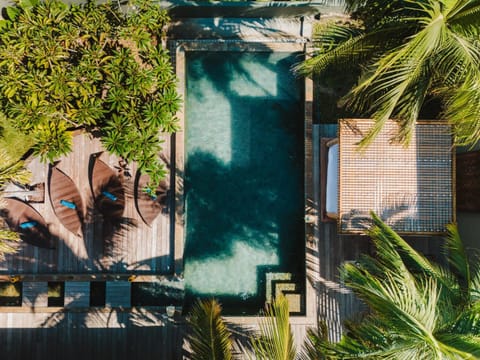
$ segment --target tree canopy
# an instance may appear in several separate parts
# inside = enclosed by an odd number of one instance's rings
[[[372,117],[377,121],[361,144],[368,145],[389,118],[400,122],[401,130],[394,139],[408,143],[411,137],[413,127],[423,110],[433,103],[439,107],[437,117],[447,119],[453,126],[456,144],[470,145],[480,141],[480,98],[477,90],[480,85],[480,0],[366,0],[347,0],[347,10],[351,15],[353,21],[342,24],[332,23],[320,31],[315,40],[315,51],[312,57],[299,66],[298,70],[305,74],[326,72],[333,63],[351,69],[353,64],[360,64],[361,71],[358,81],[340,103],[359,116]]]
[[[153,182],[157,182],[164,174],[164,169],[159,157],[161,149],[160,132],[174,133],[178,127],[177,112],[180,100],[176,90],[176,78],[172,68],[170,57],[162,40],[169,18],[166,12],[148,0],[139,0],[121,7],[115,3],[96,4],[92,1],[79,5],[68,5],[56,0],[24,0],[5,10],[7,18],[0,21],[0,110],[19,131],[32,137],[34,153],[46,161],[52,162],[58,157],[69,153],[72,148],[72,130],[83,129],[95,135],[99,134],[106,149],[128,161],[136,161],[141,170],[149,174]]]

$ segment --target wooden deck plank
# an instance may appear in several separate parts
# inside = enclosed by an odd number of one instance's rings
[[[132,313],[114,311],[105,313],[91,312],[28,313],[18,314],[0,314],[0,342],[3,356],[9,360],[42,359],[58,360],[67,358],[72,360],[97,359],[136,359],[140,353],[145,359],[182,359],[182,345],[186,327],[182,324],[163,322],[162,312]],[[157,320],[152,323],[147,322],[147,317]]]
[[[103,151],[100,141],[83,134],[74,137],[72,153],[60,159],[58,166],[74,181],[83,199],[85,211],[85,222],[83,238],[79,238],[63,227],[52,210],[49,196],[46,190],[44,202],[31,204],[44,218],[57,246],[56,250],[37,249],[27,244],[22,244],[19,252],[14,255],[7,255],[5,260],[0,261],[0,274],[69,273],[129,272],[138,271],[145,273],[168,273],[170,265],[168,261],[170,250],[170,215],[161,213],[153,222],[150,227],[144,224],[136,210],[133,197],[133,179],[126,181],[126,203],[122,226],[117,228],[114,236],[106,237],[103,217],[94,209],[88,177],[88,166],[90,155]],[[32,183],[47,182],[48,166],[32,158],[28,163],[28,167],[34,174]],[[118,158],[103,152],[100,157],[113,169],[118,166]],[[170,149],[169,136],[165,136],[164,150],[165,158],[169,159]],[[135,164],[128,164],[128,169],[134,177],[136,169]],[[106,242],[111,242],[114,247],[107,252]],[[132,196],[128,196],[130,190]]]

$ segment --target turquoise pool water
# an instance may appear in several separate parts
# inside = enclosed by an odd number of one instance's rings
[[[184,259],[184,272],[187,309],[196,298],[216,297],[222,304],[225,314],[255,314],[264,307],[266,292],[270,292],[272,278],[282,279],[282,274],[290,274],[300,287],[305,284],[304,239],[304,105],[303,82],[291,73],[291,66],[300,60],[298,53],[273,52],[197,52],[186,53],[186,166],[185,173],[186,237]]]

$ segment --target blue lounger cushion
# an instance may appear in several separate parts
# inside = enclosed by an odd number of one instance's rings
[[[70,209],[75,209],[77,208],[75,203],[70,201],[64,200],[62,200],[64,199],[60,200],[60,204]]]
[[[117,197],[113,194],[107,191],[102,191],[101,193],[106,197],[111,200],[114,201],[118,200],[117,199]]]
[[[37,221],[31,220],[33,221],[30,221],[24,222],[19,225],[21,229],[26,229],[34,227],[39,224],[37,222]]]
[[[154,201],[157,199],[157,195],[153,193],[151,189],[149,188],[147,188],[145,192],[149,195],[149,197]]]

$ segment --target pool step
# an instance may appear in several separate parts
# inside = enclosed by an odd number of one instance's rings
[[[290,313],[302,313],[304,300],[303,287],[296,281],[291,273],[266,273],[266,303],[273,303],[274,298],[282,294],[286,297],[289,303]]]
[[[266,276],[266,303],[270,303],[273,301],[274,293],[275,295],[274,290],[275,282],[278,281],[291,281],[292,279],[292,274],[290,273],[279,273],[281,272],[275,273],[270,272],[265,274]]]

